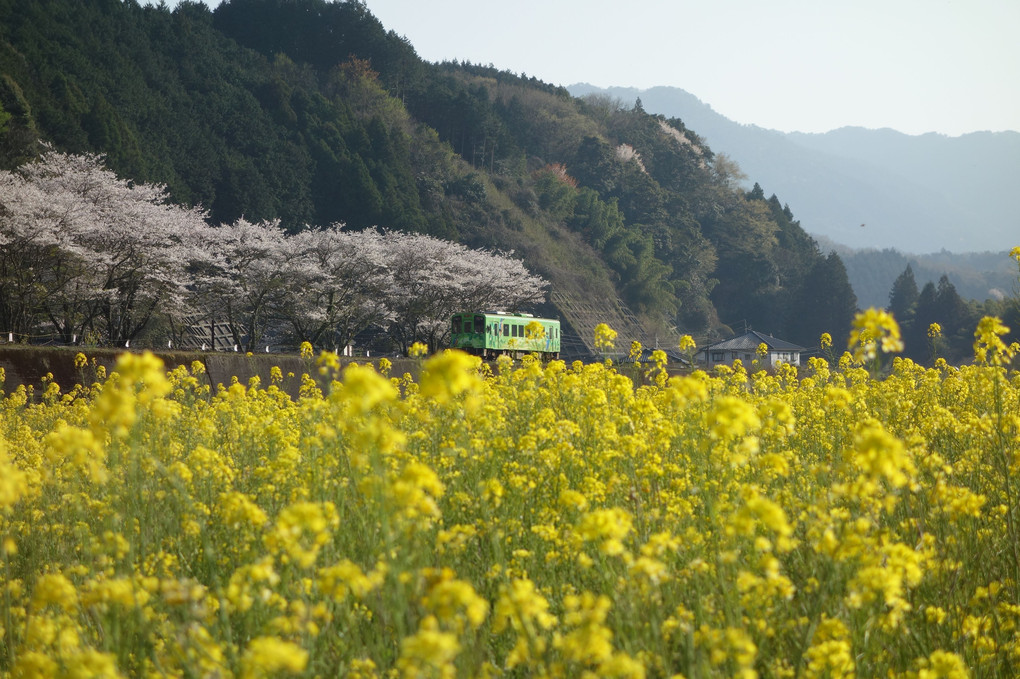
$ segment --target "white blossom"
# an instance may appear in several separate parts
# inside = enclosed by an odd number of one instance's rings
[[[201,274],[196,276],[193,285],[197,305],[209,315],[210,321],[229,324],[234,343],[250,351],[259,344],[273,319],[273,313],[286,297],[285,273],[288,269],[286,237],[277,220],[254,223],[242,218],[231,224],[207,229],[207,258],[201,263]]]
[[[203,211],[170,204],[164,186],[124,181],[103,166],[103,156],[62,154],[48,149],[39,159],[13,172],[0,173],[0,288],[1,321],[26,331],[45,318],[64,339],[94,331],[110,341],[120,342],[138,335],[155,313],[176,314],[185,310],[187,282],[186,270],[193,240],[206,226]]]
[[[386,323],[391,315],[386,303],[386,275],[384,241],[378,231],[348,232],[342,230],[342,225],[335,224],[327,229],[307,229],[290,237],[286,246],[288,266],[284,281],[288,291],[286,302],[280,307],[280,316],[289,321],[298,341],[306,340],[318,345],[345,346],[357,333],[374,323]]]

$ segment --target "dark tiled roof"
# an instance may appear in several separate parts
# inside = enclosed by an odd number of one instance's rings
[[[761,343],[765,343],[773,351],[807,351],[804,347],[755,331],[751,331],[746,334],[731,338],[706,347],[705,351],[717,350],[732,351],[749,351],[754,352]]]

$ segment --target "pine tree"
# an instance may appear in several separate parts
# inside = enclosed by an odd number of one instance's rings
[[[942,326],[942,332],[949,345],[949,355],[945,357],[952,360],[961,360],[971,355],[973,338],[973,332],[978,320],[969,305],[958,293],[955,287],[945,274],[940,279],[936,289],[935,307]],[[928,331],[926,327],[920,330]]]
[[[857,309],[857,298],[850,284],[845,267],[837,254],[833,252],[818,261],[805,278],[800,288],[795,295],[788,327],[790,335],[788,339],[806,346],[816,346],[821,334],[827,332],[834,338],[848,337],[853,317]]]
[[[915,315],[911,327],[903,335],[905,347],[904,355],[918,362],[926,362],[929,356],[927,337],[928,329],[932,322],[943,324],[944,320],[939,318],[937,306],[937,294],[934,282],[928,281],[921,290],[915,306]]]
[[[906,268],[895,280],[889,294],[889,304],[888,309],[894,316],[898,322],[903,332],[908,332],[912,326],[919,296],[919,292],[911,266],[908,264]]]

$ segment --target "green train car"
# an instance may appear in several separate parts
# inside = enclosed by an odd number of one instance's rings
[[[560,321],[551,319],[536,318],[529,314],[494,312],[466,312],[453,315],[451,333],[450,346],[489,359],[505,353],[514,357],[536,352],[544,359],[555,359],[559,357],[561,342]]]

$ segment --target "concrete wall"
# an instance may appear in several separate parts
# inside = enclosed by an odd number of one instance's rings
[[[121,351],[98,349],[93,350],[59,347],[43,347],[9,344],[0,346],[0,367],[4,370],[5,380],[0,389],[5,393],[12,393],[19,385],[31,385],[38,391],[48,373],[65,392],[78,383],[91,383],[95,378],[95,372],[91,365],[93,359],[111,372]],[[247,383],[250,377],[258,375],[263,386],[271,384],[270,371],[273,366],[278,366],[284,374],[295,373],[293,378],[284,380],[283,387],[296,398],[302,373],[308,372],[326,387],[325,378],[319,376],[314,360],[310,362],[294,354],[254,354],[250,357],[240,353],[156,352],[169,370],[183,364],[190,367],[191,363],[197,360],[203,363],[206,369],[206,378],[211,386],[219,384],[229,385],[235,375],[241,383]],[[390,359],[393,364],[391,375],[399,376],[406,372],[417,375],[420,362],[416,359]],[[80,350],[90,360],[90,366],[82,370],[75,367],[74,358]],[[342,358],[342,364],[371,362],[378,367],[378,359]]]

